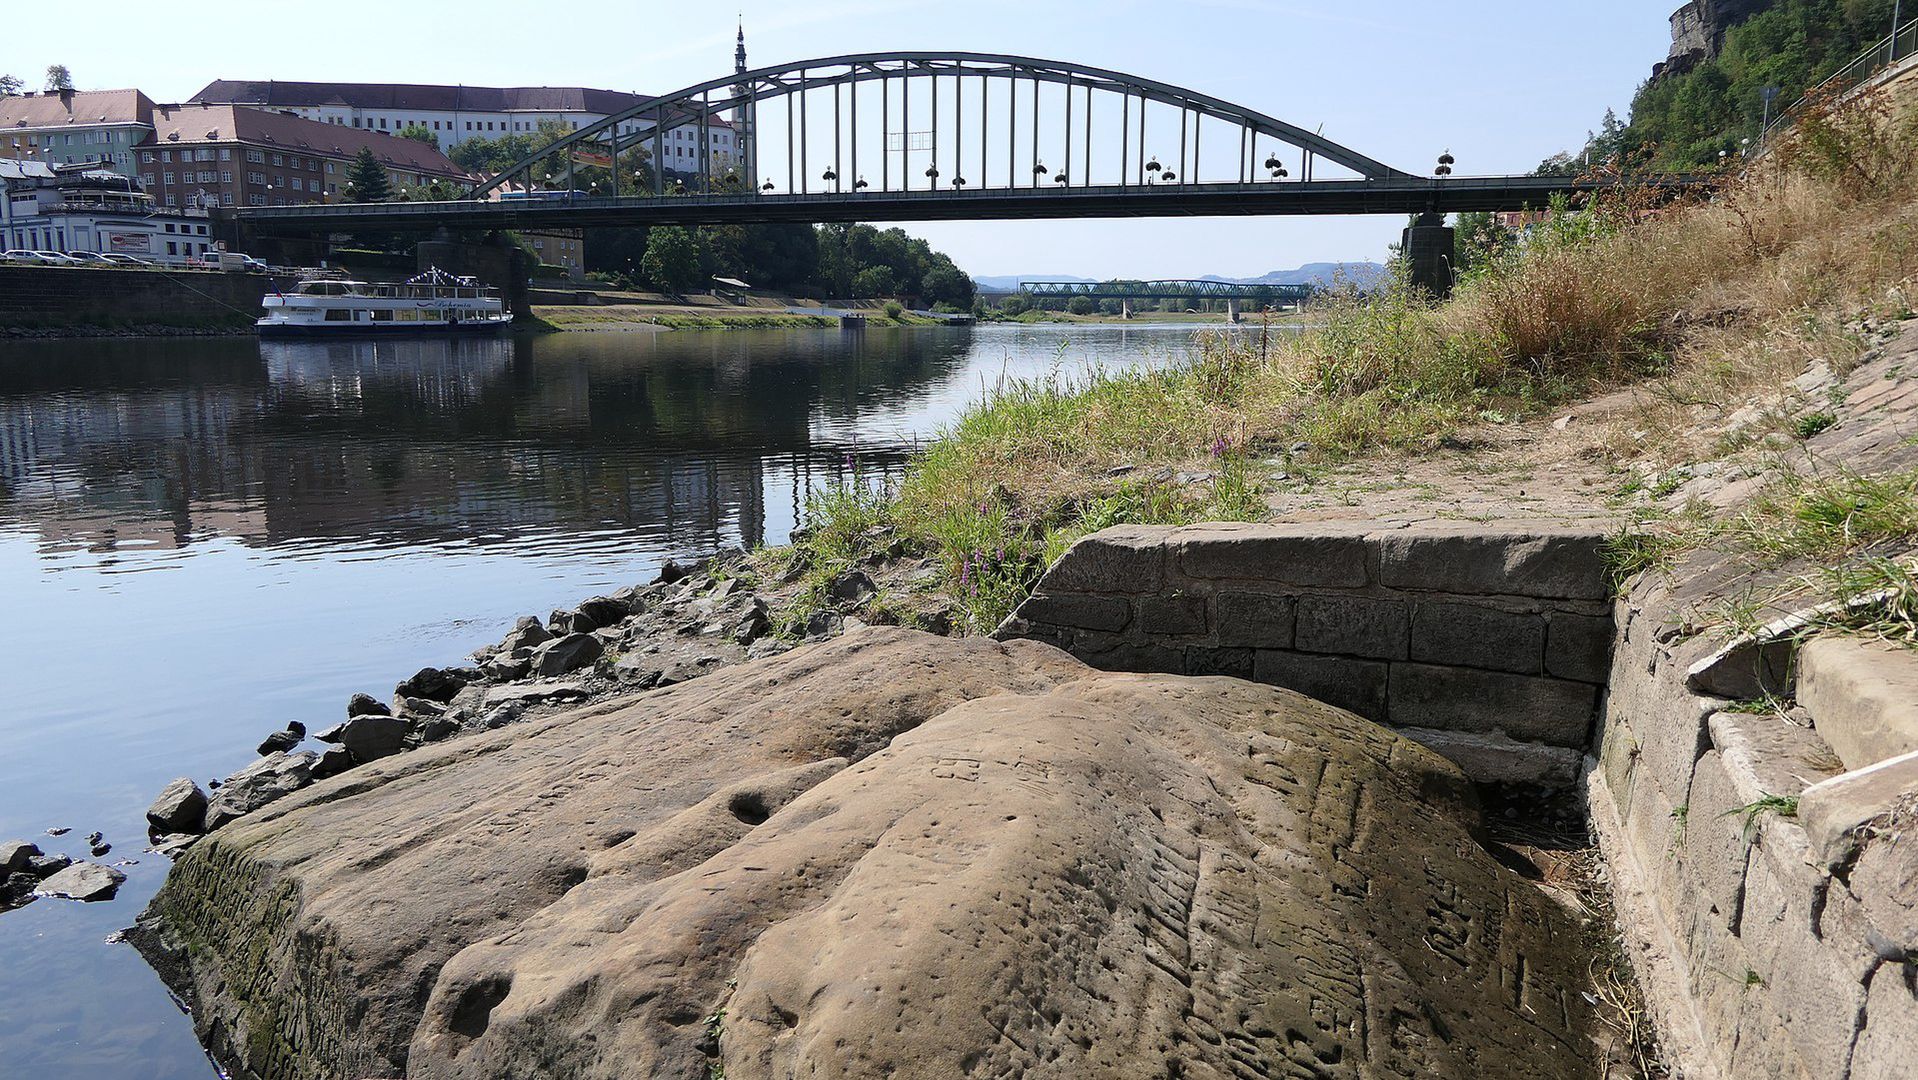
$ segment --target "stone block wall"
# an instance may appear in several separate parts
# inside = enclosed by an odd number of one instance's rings
[[[1612,623],[1601,531],[1533,526],[1321,524],[1301,525],[1121,526],[1082,539],[1048,571],[1032,595],[996,633],[1045,640],[1107,670],[1234,676],[1294,689],[1403,731],[1452,758],[1477,780],[1570,782],[1588,744],[1610,662]]]
[[[274,282],[266,276],[254,273],[0,265],[0,328],[36,328],[161,326],[215,329],[248,329],[261,313],[261,299]]]

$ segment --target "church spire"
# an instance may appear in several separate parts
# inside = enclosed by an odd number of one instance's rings
[[[747,56],[743,30],[743,13],[742,13],[737,34],[735,56],[735,67],[736,73],[743,73],[748,70],[747,63]]]

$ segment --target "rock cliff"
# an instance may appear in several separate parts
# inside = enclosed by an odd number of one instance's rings
[[[1098,673],[1052,647],[873,629],[622,701],[389,758],[316,785],[216,831],[182,858],[142,925],[141,946],[195,1008],[200,1035],[238,1074],[264,1077],[709,1076],[1575,1076],[1592,1074],[1581,925],[1476,844],[1468,784],[1444,759],[1365,720],[1285,690],[1235,680]]]

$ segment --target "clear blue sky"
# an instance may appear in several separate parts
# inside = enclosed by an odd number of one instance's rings
[[[214,77],[593,86],[658,94],[721,75],[731,68],[735,11],[743,10],[753,66],[859,51],[956,50],[1016,53],[1110,68],[1204,91],[1310,129],[1402,169],[1422,173],[1449,147],[1462,174],[1520,172],[1577,143],[1610,106],[1623,114],[1634,89],[1669,45],[1668,16],[1679,0],[1613,0],[1597,5],[1543,5],[1534,0],[1383,0],[1340,4],[1286,0],[739,0],[732,3],[544,3],[471,0],[462,3],[398,4],[337,0],[323,5],[209,0],[174,8],[112,0],[88,5],[84,32],[0,34],[0,68],[37,85],[47,64],[65,63],[82,89],[136,86],[161,102],[184,99]],[[1277,218],[909,224],[974,274],[1253,275],[1306,262],[1382,258],[1403,222],[1395,218]]]

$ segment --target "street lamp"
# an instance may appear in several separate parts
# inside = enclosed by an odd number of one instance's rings
[[[1455,159],[1448,149],[1439,156],[1434,175],[1438,177],[1446,177],[1451,175],[1453,171],[1452,167],[1455,163]]]

